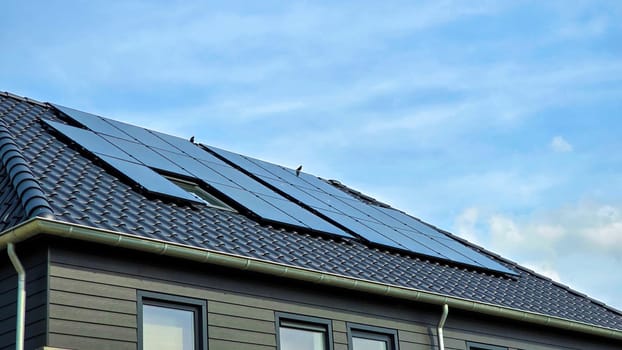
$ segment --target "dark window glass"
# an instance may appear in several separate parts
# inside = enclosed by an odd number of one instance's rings
[[[353,337],[353,350],[388,350],[390,349],[389,345],[387,341],[372,339]]]
[[[139,292],[138,296],[139,304],[139,348],[145,350],[205,350],[207,345],[206,338],[206,303],[200,300],[147,292]]]
[[[278,350],[327,350],[331,349],[330,345],[332,342],[330,322],[329,320],[320,319],[294,315],[285,315],[277,314],[279,345]]]
[[[393,329],[389,329],[364,325],[352,324],[348,324],[348,332],[350,347],[351,350],[398,350],[397,335],[397,331]]]
[[[178,309],[151,305],[143,305],[143,349],[155,349],[153,350],[163,349],[196,350],[195,337],[196,339],[195,330],[196,326],[195,321],[195,311]]]

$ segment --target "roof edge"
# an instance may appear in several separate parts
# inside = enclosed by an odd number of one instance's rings
[[[4,91],[5,92],[0,92],[0,95],[2,95],[9,98],[15,99],[29,103],[35,104],[41,107],[43,107],[48,108],[49,106],[47,103],[43,102],[33,99],[14,94],[10,92]]]
[[[437,305],[447,305],[452,308],[518,321],[622,341],[622,330],[615,329],[543,314],[435,293],[340,275],[226,253],[136,236],[124,233],[65,222],[47,218],[34,217],[0,234],[0,249],[4,249],[9,243],[19,243],[37,235],[44,234],[90,242],[204,263],[208,263],[241,270],[254,272],[335,287]]]
[[[30,169],[26,160],[21,153],[8,127],[4,121],[0,119],[0,161],[17,193],[23,207],[26,212],[26,216],[30,218],[38,216],[52,219],[54,215],[45,195]]]

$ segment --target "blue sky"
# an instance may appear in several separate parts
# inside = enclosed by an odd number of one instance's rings
[[[291,167],[303,164],[306,172],[341,181],[434,224],[473,241],[615,307],[622,308],[622,230],[622,21],[622,3],[615,1],[363,1],[341,2],[55,1],[8,1],[0,14],[0,89],[40,100],[57,103],[182,136]]]

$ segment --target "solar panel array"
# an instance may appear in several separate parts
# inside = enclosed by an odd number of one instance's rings
[[[295,170],[213,147],[205,146],[211,151],[239,167],[285,196],[289,197],[320,216],[339,225],[371,242],[409,251],[488,269],[511,273],[512,271],[434,228],[400,211],[390,208],[370,204],[359,199],[317,177],[301,172],[297,175]]]
[[[53,105],[60,111],[89,130],[51,121],[44,121],[51,127],[92,153],[149,192],[186,200],[196,203],[202,200],[185,191],[158,173],[163,172],[197,180],[235,203],[237,207],[242,207],[261,219],[345,237],[360,237],[369,242],[459,263],[510,274],[516,274],[502,265],[434,228],[402,212],[363,201],[317,177],[273,164],[209,146],[204,149],[184,139],[93,115],[62,106]]]
[[[294,203],[187,140],[104,118],[65,107],[54,105],[62,112],[90,130],[83,129],[56,122],[44,120],[44,122],[95,155],[121,173],[150,192],[191,201],[196,203],[203,201],[172,183],[153,169],[197,180],[225,196],[263,220],[290,225],[352,238],[350,234]]]

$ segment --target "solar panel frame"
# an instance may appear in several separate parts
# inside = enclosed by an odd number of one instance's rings
[[[201,145],[205,148],[212,150],[216,150],[216,154],[217,153],[226,158],[231,160],[234,164],[255,175],[259,176],[266,177],[277,180],[280,179],[276,176],[252,160],[242,155],[221,149],[211,146]]]
[[[224,162],[201,147],[191,142],[187,139],[179,138],[181,137],[166,134],[153,130],[149,130],[149,132],[160,138],[164,141],[172,145],[175,149],[168,150],[173,152],[176,150],[184,154],[197,159],[230,166],[230,165]]]
[[[103,155],[99,155],[99,158],[134,182],[142,187],[148,192],[155,193],[175,198],[181,198],[194,203],[203,203],[200,200],[171,182],[153,170],[141,164],[131,162]]]
[[[217,183],[224,185],[241,188],[241,187],[206,165],[195,158],[189,157],[189,156],[162,150],[160,153],[190,174],[194,177],[201,180],[206,184]]]
[[[241,189],[222,185],[217,187],[217,190],[221,191],[222,193],[261,218],[263,219],[287,224],[297,226],[307,227],[303,223],[284,212],[262,198],[251,192]]]
[[[127,136],[125,137],[132,141],[140,143],[148,146],[170,151],[175,150],[174,146],[155,135],[148,130],[144,128],[114,120],[107,120],[106,121],[117,128],[123,131]]]
[[[86,127],[92,131],[120,138],[128,138],[127,134],[107,122],[107,120],[99,116],[84,112],[60,105],[52,104],[55,108],[76,122]]]
[[[91,131],[75,127],[65,124],[44,119],[42,119],[43,122],[74,142],[83,148],[93,153],[102,154],[117,158],[131,161],[134,160],[131,156],[102,137]]]
[[[124,150],[133,157],[136,161],[149,167],[187,176],[191,176],[191,174],[187,172],[179,166],[147,146],[129,140],[116,138],[108,135],[102,135],[102,137],[111,143]]]
[[[406,247],[394,241],[351,217],[328,210],[317,208],[313,208],[325,216],[342,225],[350,230],[354,230],[355,233],[365,239],[369,242],[388,246],[399,249],[406,250]]]

